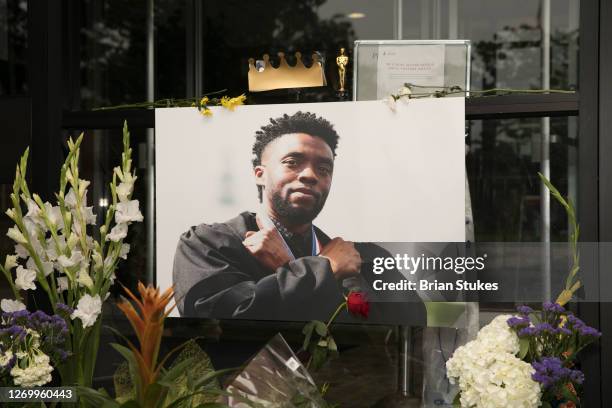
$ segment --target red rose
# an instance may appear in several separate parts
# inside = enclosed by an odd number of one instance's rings
[[[346,304],[347,304],[348,311],[354,315],[358,316],[362,316],[366,318],[368,317],[369,309],[369,303],[366,299],[364,294],[360,292],[351,292],[348,296]]]

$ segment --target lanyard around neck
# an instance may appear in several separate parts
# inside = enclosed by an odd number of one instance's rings
[[[293,253],[282,234],[280,232],[274,223],[267,215],[265,211],[262,211],[256,215],[265,227],[273,229],[278,233],[282,240],[283,244],[287,251],[292,261],[296,259]],[[311,223],[311,256],[317,256],[320,251],[320,243],[316,235],[313,225]]]

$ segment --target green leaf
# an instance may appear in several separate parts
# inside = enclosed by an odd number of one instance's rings
[[[315,323],[316,322],[312,321],[305,325],[302,331],[305,337],[304,338],[303,347],[302,345],[303,350],[307,350],[309,346],[313,331],[315,327]]]
[[[321,321],[313,321],[315,325],[315,330],[317,333],[319,335],[323,337],[327,336],[328,332],[328,329],[325,323]]]
[[[130,374],[131,379],[134,386],[136,390],[140,390],[141,379],[139,373],[137,360],[132,351],[128,348],[124,346],[114,343],[110,345],[117,351],[125,358],[128,363]]]
[[[461,404],[460,399],[461,395],[459,391],[455,396],[453,400],[452,405],[453,407],[457,408],[461,407]]]
[[[197,362],[194,358],[189,358],[177,364],[170,369],[163,372],[160,376],[159,383],[171,387],[176,379],[185,372],[187,368],[196,364]]]
[[[328,349],[333,352],[337,352],[338,351],[336,342],[335,341],[332,336],[329,336],[328,339]]]
[[[205,386],[209,383],[216,379],[217,377],[234,372],[235,372],[239,369],[236,368],[228,368],[230,369],[225,369],[217,370],[206,375],[201,379],[194,384],[194,388],[197,389]]]
[[[322,367],[328,359],[328,355],[329,353],[327,347],[321,347],[317,346],[313,349],[312,358],[312,366],[311,364],[312,369],[316,371]]]
[[[541,404],[541,408],[552,408],[551,404],[547,401],[542,401]]]
[[[571,401],[575,403],[577,405],[579,405],[579,402],[577,396],[573,393],[572,393],[568,387],[564,385],[564,386],[561,387],[561,392],[564,398],[565,398],[569,401]]]
[[[119,404],[109,397],[101,392],[95,390],[91,388],[81,386],[77,386],[76,391],[80,401],[85,403],[86,406],[99,407],[109,404],[108,407],[119,407]]]
[[[129,400],[120,405],[121,408],[145,408],[141,406],[137,401],[133,400]]]
[[[530,343],[528,338],[519,338],[519,349],[518,358],[522,360],[524,359],[528,352]]]
[[[144,406],[148,408],[159,407],[159,408],[163,407],[167,394],[168,388],[158,383],[151,383],[146,388],[144,399]]]
[[[211,402],[207,403],[204,403],[197,406],[196,408],[229,408],[229,406],[225,404],[216,402]]]

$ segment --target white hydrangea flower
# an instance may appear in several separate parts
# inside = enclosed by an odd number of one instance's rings
[[[18,311],[25,310],[26,306],[21,302],[17,300],[7,299],[2,299],[0,302],[0,308],[3,312],[8,313],[16,312]]]
[[[115,225],[110,232],[106,237],[106,240],[109,241],[117,242],[123,239],[127,236],[128,227],[126,223],[121,223],[116,225]]]
[[[143,220],[143,216],[139,209],[139,200],[130,200],[132,201],[118,203],[115,214],[115,221],[117,224],[133,222],[139,222]]]
[[[481,329],[477,336],[477,338],[482,346],[496,350],[514,354],[518,353],[520,347],[518,337],[514,331],[508,326],[507,321],[513,315],[500,315],[495,317],[491,323]]]
[[[512,339],[506,332],[509,328],[506,322],[510,315],[499,316],[481,330],[476,339],[458,348],[446,364],[449,381],[454,384],[458,383],[461,392],[460,399],[461,407],[493,408],[509,406],[523,408],[534,408],[540,405],[541,389],[539,384],[531,379],[534,370],[531,365],[517,358],[514,353],[518,351],[518,338],[511,330],[510,333],[517,339]]]
[[[82,322],[83,328],[89,327],[94,325],[98,317],[101,312],[102,302],[99,295],[92,296],[88,294],[85,294],[79,299],[76,310],[71,314],[71,319],[79,318]]]
[[[36,278],[36,271],[24,268],[21,265],[17,267],[16,272],[15,286],[21,290],[30,290],[28,289],[35,290],[36,288],[34,282]]]
[[[58,262],[61,267],[66,268],[70,268],[75,266],[81,262],[84,259],[81,252],[79,251],[73,251],[70,258],[64,255],[62,255],[58,258]]]

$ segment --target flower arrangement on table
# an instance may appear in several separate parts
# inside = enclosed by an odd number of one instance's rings
[[[68,358],[69,354],[66,348],[66,337],[68,333],[66,319],[70,318],[64,311],[60,311],[60,315],[50,316],[41,311],[31,313],[26,310],[15,311],[2,313],[0,320],[0,386],[14,386],[31,387],[43,385],[48,383],[52,380],[53,365],[61,364]]]
[[[454,403],[463,407],[545,407],[573,408],[580,405],[579,390],[584,380],[584,375],[576,366],[577,354],[600,337],[601,333],[584,322],[563,307],[582,285],[578,278],[579,256],[577,248],[579,229],[571,201],[564,199],[556,188],[543,175],[539,174],[542,181],[567,212],[572,230],[570,237],[573,264],[568,274],[564,288],[555,302],[544,302],[539,312],[527,306],[518,306],[516,316],[504,315],[497,316],[491,323],[480,330],[476,339],[458,348],[446,364],[449,381],[454,384],[458,382],[459,390]]]
[[[97,239],[92,236],[97,217],[93,212],[93,207],[87,205],[87,193],[90,182],[79,177],[79,158],[82,133],[77,140],[68,139],[69,154],[61,168],[56,206],[44,201],[36,194],[30,192],[26,179],[28,149],[23,155],[18,165],[11,195],[12,205],[5,213],[16,223],[6,233],[15,243],[15,255],[9,255],[0,267],[13,293],[14,299],[1,299],[2,312],[13,313],[25,310],[23,291],[39,289],[46,295],[55,314],[65,317],[67,358],[53,361],[60,373],[63,385],[79,384],[84,385],[91,384],[99,344],[102,304],[109,295],[109,290],[114,281],[117,264],[128,255],[131,246],[123,242],[127,235],[130,224],[143,220],[138,201],[131,198],[137,176],[133,171],[127,124],[123,125],[123,149],[121,165],[115,168],[110,186],[113,201],[106,212],[103,225],[98,228]],[[36,343],[36,336],[32,335],[31,345]],[[41,346],[46,342],[41,338]]]

